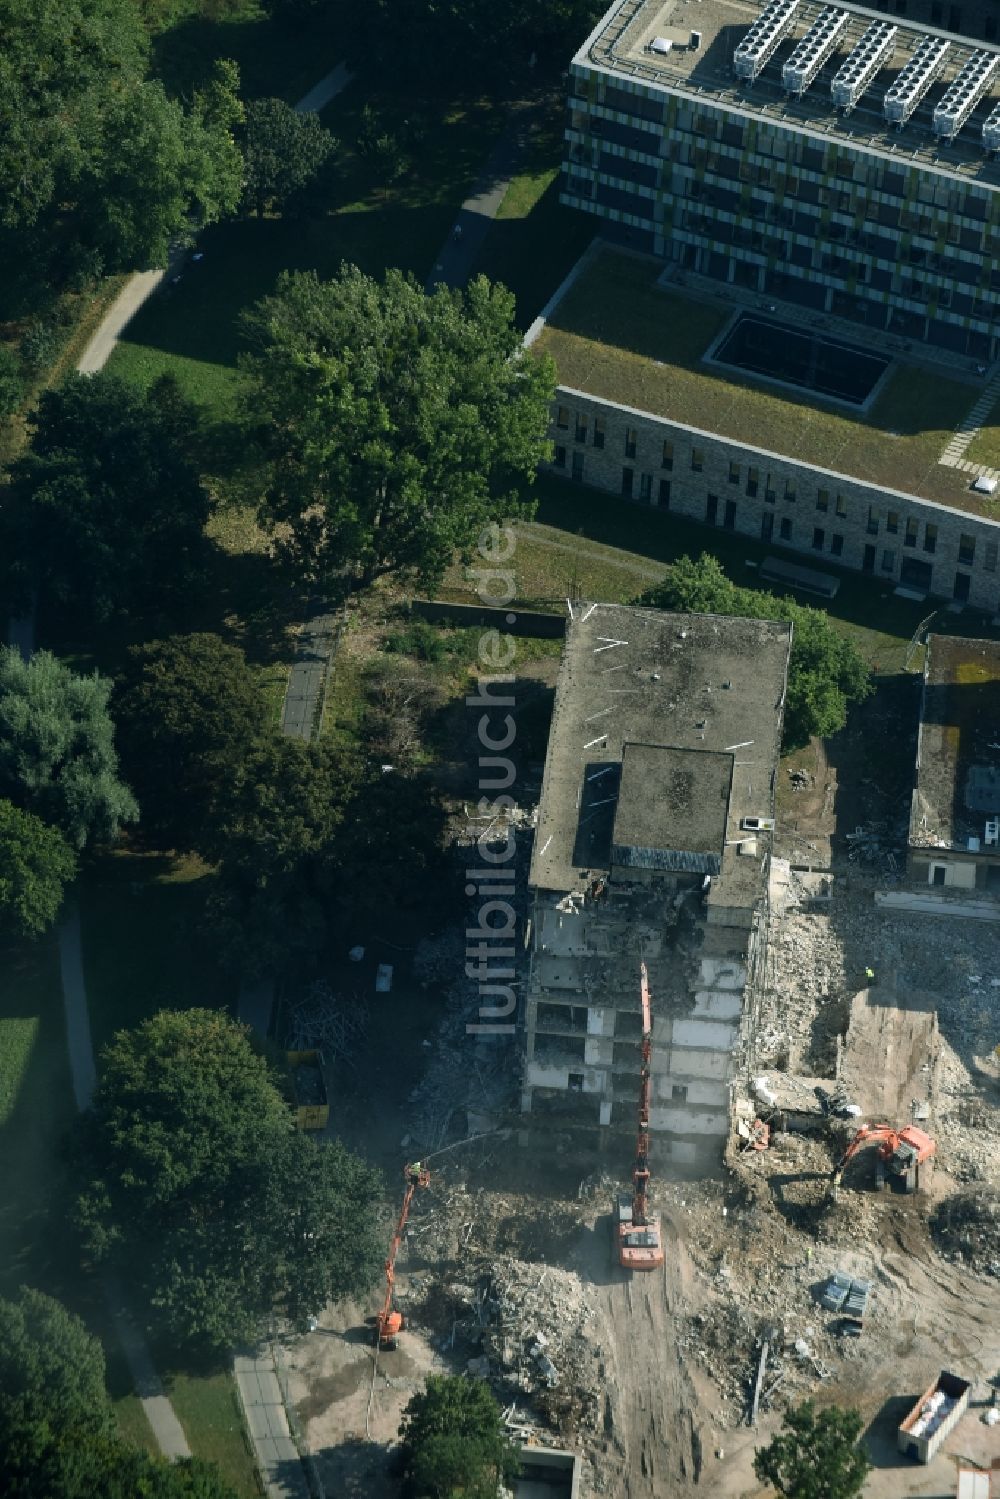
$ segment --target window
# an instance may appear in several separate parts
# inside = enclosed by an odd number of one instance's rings
[[[568,1075],[568,1090],[574,1092],[583,1092],[584,1074],[570,1072]]]
[[[882,571],[888,573],[893,573],[895,565],[895,553],[894,549],[884,549],[882,553]]]
[[[776,486],[772,475],[768,472],[765,482],[765,500],[769,503],[774,503],[776,499]]]
[[[750,497],[754,497],[758,494],[759,473],[758,469],[754,467],[749,467],[748,472],[746,486],[746,494]]]
[[[569,411],[565,406],[561,405],[557,407],[556,425],[560,429],[568,429],[569,425]]]
[[[918,525],[917,521],[911,518],[907,518],[904,540],[905,547],[915,547],[917,542],[918,530]]]
[[[694,447],[691,453],[691,467],[693,471],[699,472],[703,470],[704,454],[702,449]]]
[[[821,490],[817,492],[816,509],[822,512],[826,512],[829,507],[829,492],[825,490]]]
[[[707,495],[706,518],[707,523],[713,525],[717,524],[718,516],[718,497],[712,494]]]
[[[631,498],[633,490],[634,471],[628,467],[623,467],[622,474],[621,492],[624,497]]]
[[[640,476],[640,499],[647,504],[651,502],[652,495],[653,475],[650,473],[642,473]]]
[[[813,532],[812,545],[813,549],[818,550],[822,550],[824,545],[825,537],[825,533],[823,528],[816,527]]]
[[[599,416],[595,416],[594,421],[593,444],[595,448],[603,449],[605,445],[606,426],[605,419]]]
[[[959,551],[958,560],[961,565],[972,565],[975,554],[975,538],[965,534],[961,534],[959,542]]]
[[[994,572],[997,570],[998,550],[998,542],[991,541],[985,544],[985,548],[983,564],[985,570],[989,572]]]
[[[723,523],[725,529],[734,530],[735,528],[737,506],[735,500],[727,500],[725,504],[724,520]]]
[[[661,468],[672,471],[674,459],[674,444],[670,441],[664,441],[662,447]]]
[[[779,535],[781,540],[792,540],[792,521],[787,517],[783,517],[780,522]]]
[[[834,533],[831,538],[831,553],[835,556],[841,556],[843,552],[844,535]]]
[[[626,426],[624,437],[624,451],[627,458],[634,459],[636,455],[637,441],[637,430]]]
[[[588,418],[586,414],[582,413],[577,413],[575,427],[575,441],[578,443],[585,443],[587,438]]]
[[[936,549],[936,545],[938,530],[936,525],[929,523],[925,526],[925,533],[923,545],[924,552],[934,553]]]
[[[761,517],[761,539],[766,542],[771,540],[773,536],[774,522],[774,515],[769,512],[764,512]]]
[[[740,465],[732,461],[729,463],[729,473],[728,477],[731,484],[739,484],[741,475]]]
[[[794,503],[796,500],[796,486],[794,480],[788,479],[785,483],[784,499],[786,503]]]
[[[873,536],[878,535],[879,529],[879,514],[871,504],[869,508],[867,524],[867,533]]]
[[[657,503],[662,508],[669,508],[671,491],[671,480],[662,478],[659,481],[658,498]]]
[[[672,1101],[681,1102],[686,1102],[688,1094],[688,1086],[680,1084],[672,1084],[671,1093],[671,1097]]]
[[[836,498],[836,513],[837,517],[842,519],[847,517],[847,507],[843,496],[838,494]]]
[[[576,449],[572,455],[572,478],[577,481],[582,481],[584,473],[584,453]]]
[[[899,512],[891,510],[887,512],[886,523],[886,529],[889,534],[897,534],[899,526]]]
[[[566,455],[567,451],[565,446],[556,444],[554,452],[554,466],[561,468],[565,468],[566,464]]]

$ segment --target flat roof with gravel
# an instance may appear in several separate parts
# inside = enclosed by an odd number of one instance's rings
[[[995,511],[991,501],[970,491],[968,476],[937,461],[980,393],[974,385],[898,361],[868,411],[862,414],[829,405],[800,391],[783,391],[703,360],[734,310],[656,284],[663,263],[602,248],[590,261],[551,313],[534,346],[555,358],[560,384],[870,484],[990,517]]]

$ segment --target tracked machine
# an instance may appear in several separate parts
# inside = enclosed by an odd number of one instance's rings
[[[640,969],[640,986],[642,1017],[642,1032],[638,1131],[632,1193],[619,1195],[615,1216],[615,1226],[619,1266],[630,1271],[643,1271],[656,1269],[665,1263],[659,1218],[648,1212],[650,1125],[652,1032],[651,1007],[647,970],[644,962]]]
[[[396,1349],[398,1336],[405,1326],[404,1316],[394,1305],[395,1263],[402,1240],[416,1188],[427,1188],[430,1183],[430,1172],[418,1163],[407,1165],[404,1172],[406,1187],[402,1207],[385,1265],[386,1288],[383,1305],[377,1317],[375,1333],[378,1350],[391,1351]]]
[[[876,1187],[881,1188],[884,1184],[886,1171],[898,1183],[899,1189],[908,1194],[918,1189],[920,1167],[935,1154],[936,1143],[926,1132],[911,1124],[898,1131],[886,1124],[862,1126],[854,1135],[831,1174],[829,1190],[829,1198],[836,1199],[845,1169],[857,1152],[869,1144],[879,1143],[876,1164]]]

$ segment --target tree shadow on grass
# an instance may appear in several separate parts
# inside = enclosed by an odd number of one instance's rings
[[[557,175],[527,215],[521,218],[501,218],[493,222],[474,271],[506,285],[516,297],[518,325],[525,330],[538,314],[594,238],[595,226],[591,216],[563,206],[558,202],[562,179]]]

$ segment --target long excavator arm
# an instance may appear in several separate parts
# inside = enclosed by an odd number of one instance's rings
[[[400,1248],[414,1195],[417,1187],[426,1188],[430,1182],[430,1173],[424,1168],[416,1164],[406,1166],[404,1173],[406,1188],[401,1210],[385,1264],[386,1289],[382,1307],[377,1317],[377,1336],[380,1347],[388,1349],[395,1347],[395,1338],[403,1326],[403,1317],[394,1307],[395,1263]]]

